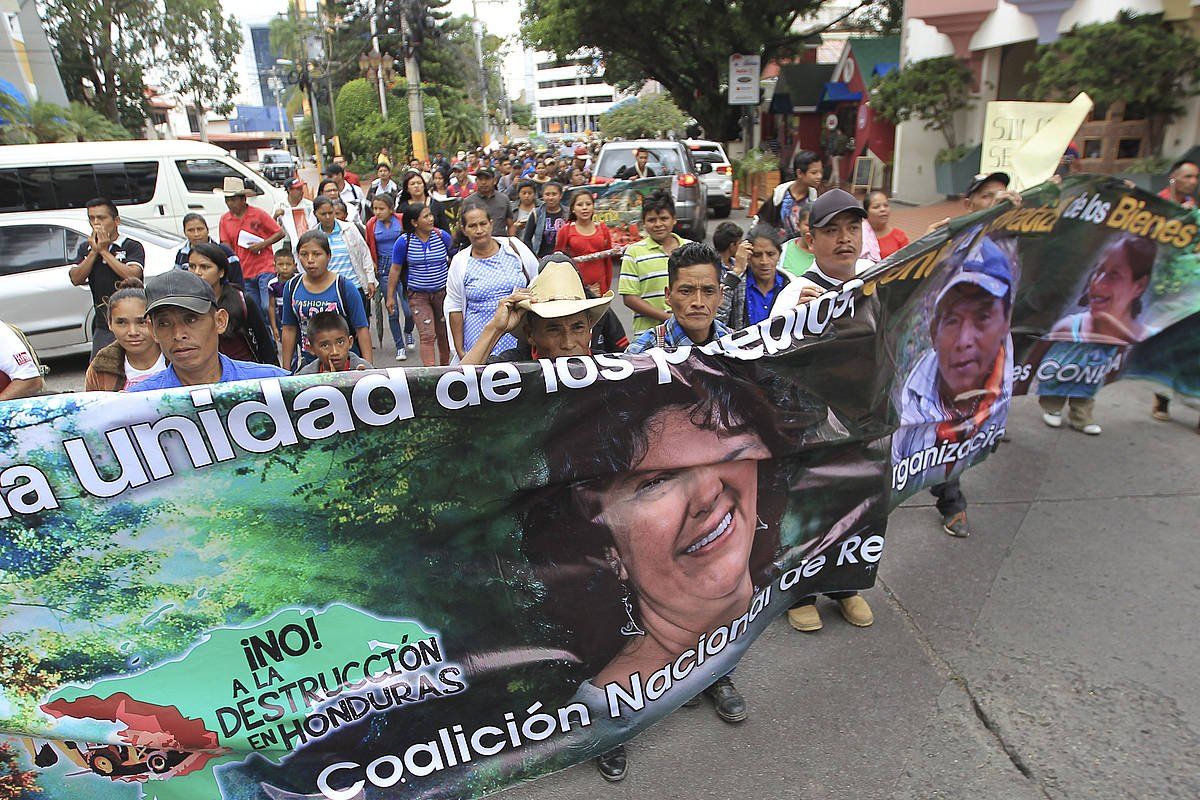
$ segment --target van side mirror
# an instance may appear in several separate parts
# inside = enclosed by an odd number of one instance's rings
[[[712,164],[707,162],[702,162],[697,165],[697,174],[703,175],[705,174],[709,174],[713,171],[712,168]]]

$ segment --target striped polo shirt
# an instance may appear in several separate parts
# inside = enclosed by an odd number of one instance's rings
[[[659,244],[647,237],[627,247],[622,260],[618,289],[618,294],[639,296],[654,308],[666,312],[665,290],[668,284],[668,255]],[[654,327],[659,321],[650,317],[635,313],[633,330],[636,335]],[[676,234],[672,234],[680,247],[688,241]]]

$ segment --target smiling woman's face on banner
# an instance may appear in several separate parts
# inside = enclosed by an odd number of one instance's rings
[[[753,588],[748,562],[757,525],[758,460],[770,457],[757,434],[724,435],[719,431],[697,429],[683,408],[673,407],[650,419],[648,450],[634,472],[623,476],[594,498],[599,509],[596,519],[610,529],[615,545],[614,557],[643,604],[648,604],[658,614],[679,622],[723,611],[733,598],[750,594]],[[678,468],[681,448],[686,446],[688,460],[704,466]]]

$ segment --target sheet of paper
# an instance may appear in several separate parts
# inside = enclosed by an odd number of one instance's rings
[[[244,229],[239,232],[237,243],[239,247],[245,248],[249,249],[252,245],[264,242],[264,239]]]
[[[1046,181],[1053,175],[1064,152],[1092,110],[1093,102],[1087,94],[1082,92],[1013,153],[1014,179],[1015,188],[1019,191]]]

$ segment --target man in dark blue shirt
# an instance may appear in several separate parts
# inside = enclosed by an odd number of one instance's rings
[[[150,328],[170,366],[130,387],[127,391],[143,391],[246,380],[289,376],[288,372],[276,366],[234,360],[218,353],[219,337],[228,324],[228,314],[218,307],[210,286],[195,273],[172,270],[149,279],[145,287]]]

